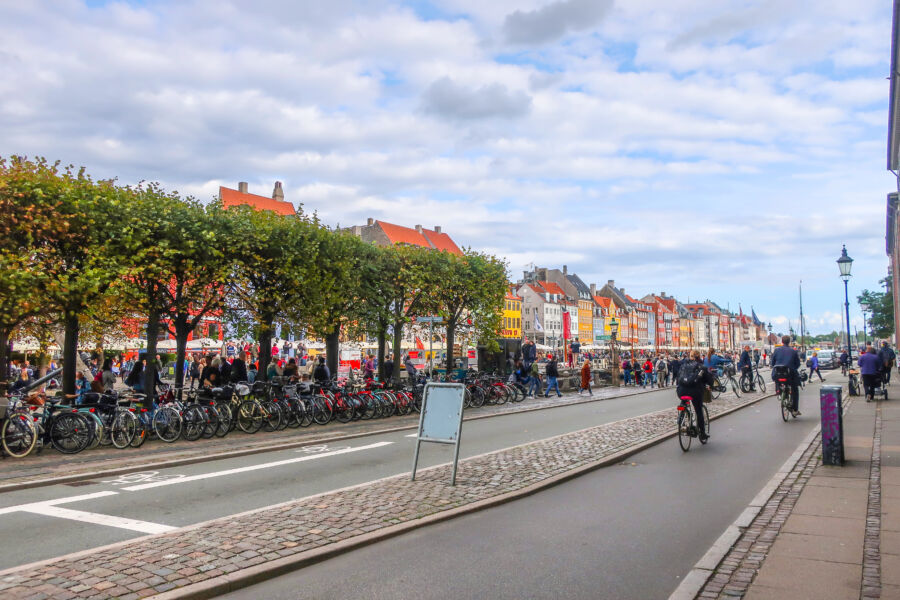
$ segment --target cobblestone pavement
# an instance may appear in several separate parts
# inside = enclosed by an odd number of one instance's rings
[[[391,429],[417,426],[418,413],[412,415],[372,421],[359,421],[343,424],[335,421],[323,427],[315,425],[307,428],[267,432],[251,435],[235,430],[225,438],[203,439],[193,442],[181,440],[171,444],[150,440],[139,449],[119,450],[111,447],[89,450],[72,456],[60,454],[50,448],[22,459],[4,459],[0,471],[0,486],[14,485],[57,477],[78,475],[93,476],[99,472],[114,469],[141,469],[166,461],[199,459],[208,460],[222,454],[234,452],[248,452],[283,448],[289,444],[307,444],[328,441],[345,436],[365,435]],[[594,390],[594,397],[572,393],[550,398],[530,398],[520,403],[485,406],[467,411],[466,420],[491,416],[633,395],[644,392],[641,388],[620,388],[607,387]]]
[[[817,440],[809,446],[794,467],[784,479],[719,565],[714,574],[696,597],[704,599],[711,599],[743,597],[746,593],[766,557],[783,525],[791,513],[804,487],[820,462],[821,439],[817,436]]]
[[[862,588],[860,597],[864,600],[882,598],[881,565],[882,494],[881,483],[881,447],[883,423],[880,401],[876,411],[876,418],[870,469],[863,560]]]
[[[404,475],[265,508],[164,534],[145,537],[84,553],[0,572],[0,595],[4,598],[58,599],[79,598],[139,598],[176,589],[278,559],[291,556],[452,509],[519,490],[592,463],[639,444],[675,432],[675,409],[671,408],[475,457],[460,462],[456,487],[449,487],[450,464],[420,471],[415,482]],[[724,396],[709,405],[711,416],[757,401],[760,395],[737,398]]]

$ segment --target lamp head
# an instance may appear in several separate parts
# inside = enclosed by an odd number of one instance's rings
[[[849,281],[853,259],[848,256],[845,244],[843,247],[841,257],[836,261],[839,267],[841,279],[845,281]]]

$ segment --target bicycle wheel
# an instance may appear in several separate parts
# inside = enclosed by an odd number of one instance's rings
[[[497,386],[493,386],[497,394],[495,398],[495,404],[501,405],[507,403],[509,399],[510,393],[505,385],[502,384]]]
[[[792,414],[790,410],[790,394],[789,387],[785,385],[782,389],[780,393],[781,414],[784,421],[787,422]]]
[[[116,412],[110,431],[110,438],[112,443],[116,448],[121,449],[129,447],[138,430],[137,418],[134,414],[126,410]]]
[[[678,407],[678,418],[677,422],[679,445],[684,452],[688,451],[690,447],[692,438],[691,432],[694,427],[694,420],[692,407],[688,404],[684,404]]]
[[[204,428],[202,433],[202,437],[209,439],[215,436],[219,426],[219,415],[214,405],[200,407],[204,414],[206,420]]]
[[[739,386],[736,380],[733,376],[729,376],[729,380],[730,386],[732,390],[736,397],[740,398],[741,397]]]
[[[314,397],[312,401],[312,417],[314,422],[320,425],[325,425],[332,419],[332,410],[327,403],[327,399],[323,396],[319,395]]]
[[[28,415],[14,414],[7,419],[0,430],[0,442],[4,451],[11,456],[15,458],[21,458],[26,456],[32,451],[36,444],[37,438],[37,433],[32,419]]]
[[[181,436],[184,425],[183,419],[177,410],[170,406],[166,406],[157,410],[152,419],[152,429],[159,439],[167,443],[173,443]]]
[[[700,438],[701,444],[705,444],[708,442],[708,438],[710,431],[710,419],[707,407],[705,404],[701,407],[703,408],[704,422],[704,433],[707,438]]]
[[[717,375],[713,375],[714,381],[713,385],[710,387],[712,399],[717,399],[725,389]]]
[[[131,447],[137,448],[143,445],[150,435],[152,428],[152,423],[150,422],[149,413],[143,412],[135,414],[137,421],[137,426],[134,438],[132,438]]]
[[[203,434],[208,422],[207,416],[198,405],[192,405],[185,408],[182,413],[183,425],[182,435],[185,440],[192,441],[198,440]]]
[[[746,373],[741,375],[739,382],[740,388],[743,393],[749,393],[751,390],[751,379]]]
[[[254,400],[246,400],[239,405],[236,419],[238,428],[245,433],[253,434],[259,431],[263,425],[263,412],[262,408],[258,402]]]
[[[90,444],[94,435],[94,430],[88,423],[88,419],[80,413],[61,413],[54,418],[50,426],[49,434],[51,445],[58,451],[65,454],[74,454],[82,451]]]
[[[221,402],[216,404],[215,408],[219,418],[218,426],[215,432],[216,437],[223,437],[231,431],[233,427],[233,418],[230,406],[226,402]]]
[[[756,384],[759,392],[764,393],[766,392],[766,386],[764,378],[761,375],[757,374],[756,379]]]
[[[471,405],[476,408],[482,407],[485,402],[485,392],[480,386],[475,385],[471,387]],[[419,402],[417,406],[420,406],[420,402]],[[418,408],[415,410],[419,410]]]

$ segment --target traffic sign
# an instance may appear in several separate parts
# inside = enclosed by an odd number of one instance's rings
[[[439,323],[444,321],[443,317],[439,316],[420,316],[415,318],[418,323]]]

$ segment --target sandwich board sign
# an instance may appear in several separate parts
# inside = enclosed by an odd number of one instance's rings
[[[463,413],[465,386],[460,383],[433,383],[429,382],[425,388],[416,443],[411,481],[415,481],[417,465],[421,442],[427,442],[455,445],[454,458],[450,485],[455,487]]]

